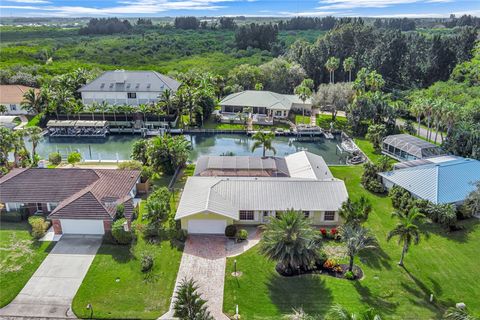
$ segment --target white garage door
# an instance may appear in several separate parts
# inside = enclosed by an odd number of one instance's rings
[[[104,228],[102,220],[87,220],[65,219],[60,219],[61,223],[62,231],[63,234],[104,234]]]
[[[188,233],[197,234],[224,234],[226,226],[226,220],[189,220],[188,225]]]

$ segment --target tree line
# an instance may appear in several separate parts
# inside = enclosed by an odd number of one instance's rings
[[[133,28],[128,20],[121,20],[115,17],[113,18],[93,18],[88,22],[87,26],[80,29],[79,32],[80,35],[95,34],[107,34],[122,33],[129,32]]]

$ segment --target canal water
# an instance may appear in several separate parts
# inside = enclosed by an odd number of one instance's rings
[[[79,138],[50,139],[46,137],[41,141],[37,147],[37,152],[43,158],[47,158],[51,152],[59,151],[64,156],[73,151],[79,151],[82,155],[83,159],[90,160],[125,160],[130,158],[133,143],[141,138],[140,136],[126,135],[110,135],[106,139],[90,140]],[[227,154],[231,152],[235,155],[262,155],[262,148],[257,149],[252,154],[251,149],[254,142],[251,137],[239,134],[194,134],[196,135],[184,135],[191,143],[192,149],[189,160],[193,162],[199,157],[203,155],[218,155]],[[298,151],[305,150],[322,156],[328,164],[345,164],[345,156],[340,154],[337,148],[337,144],[340,144],[340,137],[331,140],[323,139],[313,142],[300,142],[291,137],[276,137],[273,142],[273,146],[276,150],[276,155],[281,157]],[[267,151],[267,155],[272,155],[272,151]],[[26,142],[28,148],[30,143]]]

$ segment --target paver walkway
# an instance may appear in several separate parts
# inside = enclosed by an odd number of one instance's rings
[[[8,305],[0,310],[0,318],[19,317],[30,318],[76,318],[71,310],[71,303],[89,268],[101,243],[102,239],[100,236],[78,236],[64,235],[45,259],[37,270],[14,300]]]
[[[222,313],[223,305],[224,283],[226,260],[226,238],[222,236],[190,235],[186,242],[178,273],[173,298],[178,286],[182,279],[188,279],[192,278],[196,281],[203,299],[207,300],[208,309],[215,320],[229,319]],[[172,297],[170,311],[159,319],[174,319],[173,314],[173,308],[174,300]]]

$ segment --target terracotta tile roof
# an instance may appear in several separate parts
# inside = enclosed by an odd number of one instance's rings
[[[17,104],[21,103],[23,100],[23,96],[28,90],[33,88],[27,86],[21,85],[0,85],[0,104],[9,104],[7,103]]]
[[[0,179],[0,202],[19,202],[23,203],[46,202],[58,202],[59,204],[49,216],[53,218],[84,219],[112,219],[115,215],[117,205],[123,203],[125,207],[125,215],[128,219],[133,212],[133,204],[130,193],[140,175],[139,171],[103,169],[17,169]]]

